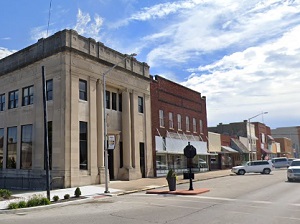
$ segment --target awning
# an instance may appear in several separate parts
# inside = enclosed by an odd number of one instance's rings
[[[270,135],[267,135],[268,139],[273,140],[275,139]]]
[[[271,151],[267,149],[261,148],[262,151],[267,154],[273,154],[273,152],[271,152]]]
[[[221,146],[221,150],[226,153],[226,152],[229,153],[239,153],[237,151],[230,147],[226,146]]]
[[[237,151],[241,153],[245,153],[248,154],[250,153],[246,146],[239,140],[237,139],[231,138],[231,147]]]

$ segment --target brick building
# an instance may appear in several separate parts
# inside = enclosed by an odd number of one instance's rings
[[[186,159],[182,152],[189,141],[197,150],[197,155],[194,159],[194,164],[195,168],[207,168],[207,158],[208,154],[207,145],[207,138],[208,134],[207,127],[206,98],[199,93],[176,83],[159,76],[152,77],[151,88],[151,102],[152,124],[152,135],[153,155],[154,167],[156,167],[157,175],[164,174],[168,168],[174,168],[178,172],[182,172],[186,167]]]

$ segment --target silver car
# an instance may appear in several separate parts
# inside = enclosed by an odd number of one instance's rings
[[[275,168],[285,168],[289,167],[289,163],[287,158],[285,157],[275,157],[277,158],[272,158],[271,160],[274,165]]]
[[[291,164],[287,170],[287,178],[289,182],[296,180],[300,180],[300,159],[296,159],[294,160],[293,160]]]

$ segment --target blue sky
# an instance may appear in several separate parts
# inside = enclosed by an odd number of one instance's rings
[[[38,38],[49,36],[60,30],[67,29],[75,29],[80,34],[86,37],[91,37],[122,53],[137,53],[137,59],[150,64],[150,74],[155,75],[160,75],[197,91],[207,98],[208,126],[214,126],[220,123],[240,122],[267,110],[266,115],[256,117],[252,121],[263,122],[272,128],[294,126],[300,125],[300,11],[300,0],[176,0],[172,1],[154,0],[40,0],[0,0],[1,11],[0,18],[0,58],[4,57],[37,42]],[[51,2],[49,29],[48,24],[50,1]]]

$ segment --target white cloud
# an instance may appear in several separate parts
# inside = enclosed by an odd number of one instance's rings
[[[266,1],[263,5],[258,0],[239,2],[232,0],[225,1],[219,0],[214,1],[207,1],[202,4],[195,5],[195,6],[177,17],[182,20],[162,28],[160,33],[147,37],[148,39],[151,37],[156,38],[156,42],[162,39],[161,43],[157,45],[148,55],[147,61],[152,67],[156,64],[164,62],[168,64],[173,62],[184,61],[198,54],[207,54],[207,53],[228,48],[234,45],[238,47],[243,45],[252,46],[266,39],[271,39],[281,35],[283,31],[288,29],[295,24],[300,23],[300,17],[296,14],[300,12],[299,8],[299,4],[290,5],[281,1]]]
[[[16,52],[16,50],[8,50],[10,49],[0,47],[0,59],[1,59],[10,55]]]
[[[85,13],[78,9],[77,20],[76,24],[74,28],[77,32],[81,35],[87,36],[95,39],[98,40],[100,39],[99,33],[101,28],[103,24],[103,18],[96,14],[95,13],[94,20],[93,22],[89,14],[90,13]]]
[[[220,60],[212,64],[203,66],[199,66],[183,85],[185,85],[200,92],[207,97],[208,112],[210,121],[215,125],[220,122],[232,122],[247,119],[246,115],[250,116],[254,113],[261,111],[268,111],[269,113],[266,117],[277,119],[282,115],[282,110],[286,111],[287,116],[291,118],[299,116],[300,105],[298,100],[300,93],[300,66],[298,62],[300,58],[300,44],[297,38],[300,34],[300,25],[284,34],[281,38],[272,42],[249,48],[241,52],[237,52],[224,57]]]
[[[143,8],[139,11],[131,15],[129,18],[120,20],[111,26],[113,28],[118,28],[122,26],[124,26],[133,21],[145,21],[150,20],[161,19],[167,17],[168,15],[177,13],[180,11],[190,9],[203,2],[202,0],[182,0],[184,1],[171,2],[167,2],[159,4],[154,5],[150,7],[147,7]]]

